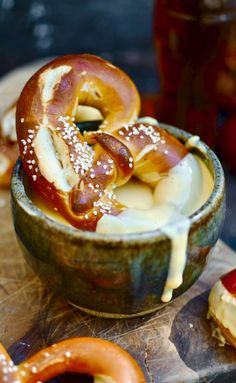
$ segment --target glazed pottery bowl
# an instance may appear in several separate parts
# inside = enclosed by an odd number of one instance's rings
[[[112,235],[83,231],[62,224],[47,216],[31,202],[26,193],[24,181],[25,175],[20,158],[14,169],[11,188],[12,194],[12,207],[15,230],[20,246],[27,261],[33,269],[45,282],[48,287],[63,296],[71,303],[83,310],[95,315],[115,317],[125,317],[141,315],[152,312],[163,306],[161,297],[167,276],[170,258],[171,248],[171,240],[159,230],[134,234]],[[191,223],[188,240],[187,261],[183,277],[183,284],[173,292],[173,299],[185,292],[197,279],[201,274],[207,262],[208,256],[217,241],[224,220],[225,206],[224,174],[220,163],[214,153],[200,140],[195,146],[194,152],[198,154],[204,160],[214,179],[214,189],[208,201],[189,218]],[[161,127],[165,129],[183,142],[189,139],[191,135],[176,128],[161,123]]]

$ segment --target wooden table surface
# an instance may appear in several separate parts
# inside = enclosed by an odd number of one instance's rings
[[[194,286],[186,293],[162,309],[151,315],[135,319],[118,320],[97,318],[83,313],[72,307],[60,298],[48,292],[39,280],[27,266],[17,243],[12,223],[10,208],[10,192],[0,190],[0,339],[11,355],[14,361],[18,363],[34,353],[42,347],[69,337],[82,336],[95,336],[114,341],[133,355],[144,370],[148,383],[213,382],[233,383],[236,379],[236,351],[230,347],[219,347],[217,340],[211,337],[211,329],[206,317],[208,307],[207,302],[209,289],[222,273],[236,267],[236,253],[231,250],[220,241],[217,244],[206,269],[202,276]],[[73,382],[73,377],[66,376],[61,378],[54,379],[55,382]]]

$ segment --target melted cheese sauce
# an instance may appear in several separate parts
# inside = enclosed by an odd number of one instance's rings
[[[137,180],[132,179],[125,185],[114,190],[117,199],[128,207],[124,211],[117,216],[105,215],[98,222],[96,231],[99,233],[110,234],[122,234],[135,233],[155,230],[159,229],[171,239],[171,254],[169,268],[166,282],[161,299],[164,302],[168,302],[172,299],[173,290],[179,287],[182,283],[183,274],[186,262],[188,235],[190,224],[189,216],[206,202],[213,190],[213,179],[207,167],[200,158],[189,153],[182,161],[169,171],[169,173],[161,178],[155,189]],[[30,197],[36,206],[45,212],[44,213],[65,224],[70,225],[56,211],[56,207],[52,210],[46,207],[42,200],[37,196],[30,192]]]
[[[98,223],[96,231],[102,233],[127,233],[135,233],[159,229],[171,239],[171,254],[168,274],[162,297],[162,302],[168,302],[172,299],[173,290],[179,287],[182,283],[184,268],[185,268],[190,221],[188,217],[190,215],[204,204],[209,197],[213,189],[213,180],[211,175],[205,164],[198,158],[189,153],[180,163],[170,170],[168,174],[159,181],[154,191],[148,186],[138,181],[130,181],[125,185],[115,190],[116,198],[128,208],[117,216],[104,215]]]
[[[209,197],[213,189],[213,179],[208,169],[201,159],[189,153],[180,163],[170,170],[168,174],[161,179],[154,190],[147,185],[139,181],[131,180],[123,186],[115,189],[116,198],[127,207],[119,216],[104,215],[97,224],[97,232],[102,233],[112,233],[116,234],[127,233],[135,233],[159,229],[168,224],[176,222],[180,220],[183,221],[190,215],[204,204]]]
[[[169,268],[167,278],[161,299],[164,302],[169,302],[172,298],[173,290],[177,288],[182,284],[183,280],[183,274],[187,258],[186,255],[187,255],[188,235],[190,224],[190,220],[186,217],[180,217],[179,220],[171,224],[164,226],[162,230],[171,240],[171,254]]]

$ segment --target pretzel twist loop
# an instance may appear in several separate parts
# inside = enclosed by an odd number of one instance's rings
[[[152,185],[156,183],[162,173],[166,172],[186,155],[187,150],[180,142],[163,131],[155,124],[136,122],[140,105],[139,95],[134,85],[127,75],[109,63],[97,57],[89,55],[71,55],[56,59],[37,72],[26,85],[17,103],[16,123],[19,146],[24,167],[38,193],[74,226],[82,229],[95,231],[98,220],[105,214],[117,215],[126,208],[116,200],[113,191],[116,187],[126,183],[132,175]],[[79,104],[95,107],[101,112],[103,119],[98,131],[81,134],[76,125],[77,108]]]

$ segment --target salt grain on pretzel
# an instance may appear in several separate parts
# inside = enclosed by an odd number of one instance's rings
[[[180,162],[180,160],[186,156],[188,152],[185,146],[173,136],[169,134],[158,126],[158,123],[150,124],[146,122],[137,122],[124,126],[115,132],[113,134],[123,142],[129,149],[132,154],[132,158],[134,162],[134,176],[135,176],[142,181],[152,186],[155,186],[162,176],[168,172],[172,168]],[[127,137],[130,140],[127,142]]]

